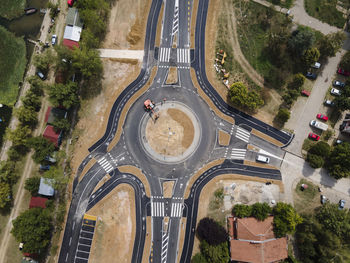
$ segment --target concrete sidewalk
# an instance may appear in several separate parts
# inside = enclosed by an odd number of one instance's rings
[[[144,50],[123,50],[105,49],[98,49],[100,52],[100,57],[103,58],[111,58],[128,59],[132,59],[142,61],[143,59],[144,54]]]

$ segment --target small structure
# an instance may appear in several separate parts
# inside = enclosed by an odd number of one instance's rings
[[[30,204],[29,203],[29,208],[33,208],[37,207],[46,208],[46,201],[48,200],[47,198],[39,197],[31,197]]]
[[[49,179],[41,177],[40,182],[40,184],[38,194],[45,196],[52,197],[54,196],[55,191],[53,187],[50,185],[53,183],[53,179]]]
[[[64,37],[62,38],[74,41],[79,42],[81,33],[82,32],[82,28],[80,27],[67,25],[65,28],[64,35]]]
[[[278,262],[288,257],[287,239],[285,237],[281,238],[275,238],[273,231],[273,216],[270,216],[262,222],[252,217],[244,218],[229,217],[228,220],[230,243],[230,253],[232,261],[259,263]]]
[[[58,132],[55,131],[53,126],[51,125],[47,125],[44,131],[43,136],[45,138],[46,138],[52,142],[57,148],[61,144],[62,136],[62,131],[58,131]]]
[[[64,39],[63,41],[63,45],[72,50],[76,47],[77,48],[79,48],[79,43],[75,41],[68,39]]]
[[[350,114],[346,114],[342,124],[340,126],[340,131],[343,133],[349,134],[350,136]]]
[[[63,110],[64,109],[56,108],[48,107],[48,108],[45,115],[45,122],[48,124],[53,124],[55,120],[60,119],[65,119],[67,116],[67,111]]]
[[[28,257],[27,255],[26,257],[24,257],[21,261],[21,263],[38,263],[38,261],[33,260],[33,259]],[[30,254],[28,253],[24,253],[24,255]]]
[[[76,26],[82,28],[83,28],[83,23],[79,15],[78,9],[73,7],[74,8],[68,8],[68,10],[66,20],[66,24],[72,26]]]

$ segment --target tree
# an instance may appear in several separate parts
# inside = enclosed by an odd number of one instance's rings
[[[302,59],[305,64],[307,67],[313,64],[319,60],[320,54],[319,50],[315,47],[307,49],[303,55]]]
[[[278,237],[282,237],[286,235],[288,233],[293,233],[295,230],[296,226],[302,222],[302,217],[299,216],[293,207],[289,204],[278,202],[274,208],[273,207],[274,221],[274,232],[277,238]]]
[[[73,54],[73,67],[80,72],[85,79],[98,79],[101,77],[103,69],[101,61],[99,56],[99,52],[97,50],[84,48],[85,49],[74,49]]]
[[[32,196],[37,194],[39,189],[40,183],[40,177],[36,176],[35,177],[31,177],[26,179],[24,188],[31,193]]]
[[[263,221],[268,217],[271,212],[271,207],[265,202],[263,203],[256,203],[252,205],[252,216],[259,220],[259,221]]]
[[[3,161],[0,164],[0,181],[8,183],[9,185],[13,185],[17,182],[18,176],[18,174],[16,168],[16,163],[14,162],[10,159],[11,160]]]
[[[350,98],[345,96],[342,94],[341,96],[337,96],[333,101],[336,108],[342,111],[350,110]]]
[[[345,142],[335,146],[331,152],[331,153],[328,159],[327,168],[330,175],[337,179],[348,177],[350,176],[350,144],[346,142]]]
[[[84,46],[84,48],[92,49],[93,48],[98,48],[99,44],[99,39],[93,34],[89,28],[88,27],[85,31],[84,29],[81,35],[82,41],[82,46]]]
[[[66,176],[64,174],[62,167],[50,167],[52,168],[44,173],[43,178],[49,179],[53,179],[51,181],[47,181],[54,189],[62,193],[63,193],[64,190],[69,180],[70,179]]]
[[[68,109],[73,106],[78,104],[79,103],[78,92],[78,87],[76,83],[74,82],[69,82],[66,84],[60,84],[62,83],[52,85],[48,90],[50,103],[51,102],[54,106],[62,106]]]
[[[7,132],[7,138],[11,141],[14,146],[26,146],[27,144],[27,142],[31,133],[30,127],[26,126],[19,125],[15,130],[12,130],[8,129]]]
[[[72,50],[62,45],[56,45],[55,48],[55,50],[57,54],[55,62],[55,66],[57,71],[61,71],[64,72],[65,75],[71,72],[72,70],[72,62],[73,54]]]
[[[311,48],[315,40],[315,38],[314,34],[311,30],[306,28],[301,29],[293,32],[292,36],[290,37],[288,41],[288,45],[292,52],[296,55],[300,57],[302,56],[307,49]]]
[[[252,207],[248,205],[241,204],[236,204],[233,208],[232,210],[232,214],[235,216],[240,218],[249,217],[252,215]]]
[[[325,158],[329,157],[331,149],[330,145],[328,143],[321,141],[319,142],[318,142],[310,148],[308,152],[312,154],[314,154]]]
[[[29,90],[28,90],[25,96],[22,100],[23,104],[25,108],[34,108],[37,113],[40,110],[41,106],[41,100],[40,96],[36,95],[33,91]]]
[[[31,84],[31,86],[29,90],[30,91],[36,95],[38,96],[42,96],[44,94],[43,91],[46,86],[46,84],[40,80],[37,76],[32,76],[28,78],[27,77],[27,81]]]
[[[28,146],[35,150],[35,151],[32,157],[35,162],[37,163],[41,163],[44,161],[46,157],[51,155],[54,152],[55,148],[54,144],[52,142],[41,136],[37,136],[39,137],[34,137],[29,140],[28,142]]]
[[[15,114],[16,116],[22,124],[27,125],[31,127],[34,127],[37,123],[38,122],[37,117],[37,113],[35,110],[35,108],[31,107],[20,106],[19,108],[15,110]]]
[[[51,49],[45,49],[47,50],[43,53],[34,57],[34,61],[33,62],[36,67],[42,72],[45,74],[47,74],[49,70],[50,64],[51,66],[52,61],[54,61],[54,56]]]
[[[0,209],[4,209],[8,207],[11,203],[11,187],[8,183],[4,182],[0,182]]]
[[[288,120],[290,117],[290,113],[288,109],[284,108],[280,108],[276,117],[277,120],[283,124],[288,121]]]
[[[306,161],[309,162],[309,163],[311,167],[317,169],[315,168],[319,168],[323,167],[324,163],[324,161],[323,157],[320,156],[315,154],[308,153],[307,156],[307,157]]]
[[[350,71],[350,51],[347,51],[343,57],[342,58],[340,63],[340,67],[347,71]]]
[[[263,105],[263,101],[258,93],[254,91],[249,92],[247,87],[241,82],[236,82],[231,85],[231,86],[229,90],[229,96],[231,100],[233,103],[242,107],[250,110],[254,110],[260,106]]]
[[[41,208],[32,208],[25,211],[18,216],[13,222],[13,227],[11,231],[17,242],[21,242],[24,243],[23,252],[28,253],[38,253],[43,252],[50,242],[50,232],[52,227],[51,222],[52,219],[48,212]]]
[[[200,240],[204,240],[210,245],[217,245],[223,242],[227,241],[228,236],[226,230],[215,221],[212,219],[207,217],[202,219],[201,219],[197,227],[197,234]]]
[[[208,263],[208,262],[205,257],[205,256],[200,253],[196,253],[193,257],[192,256],[191,263]]]
[[[68,131],[70,128],[70,121],[69,123],[68,119],[64,118],[59,118],[61,119],[55,119],[53,123],[52,124],[56,132],[60,130],[64,131]]]
[[[228,246],[227,242],[223,242],[217,245],[209,245],[204,239],[200,244],[200,249],[202,254],[204,255],[208,262],[215,263],[224,263],[229,262],[230,257],[229,254]]]
[[[293,89],[299,91],[300,91],[300,89],[303,85],[305,81],[305,76],[303,74],[299,73],[298,73],[294,75],[293,74],[293,78],[292,81],[288,84],[288,88]]]
[[[320,40],[318,46],[319,46],[319,50],[322,56],[325,57],[334,57],[337,52],[339,51],[343,44],[346,38],[346,35],[342,32],[340,31],[336,33],[332,33],[325,36]]]

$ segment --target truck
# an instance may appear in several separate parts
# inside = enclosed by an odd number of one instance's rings
[[[324,123],[319,122],[315,120],[311,120],[310,122],[310,126],[314,127],[323,131],[326,131],[328,129],[328,125]]]

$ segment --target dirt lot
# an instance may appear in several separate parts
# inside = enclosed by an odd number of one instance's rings
[[[131,259],[135,234],[135,226],[134,191],[132,187],[125,184],[121,184],[89,211],[89,214],[94,215],[98,218],[93,239],[89,262],[114,262],[118,263],[127,262],[131,262]]]
[[[221,130],[219,130],[219,144],[223,146],[228,146],[230,141],[231,136],[227,133]]]
[[[200,195],[199,203],[201,204],[198,211],[197,224],[203,218],[208,216],[213,218],[221,223],[225,222],[226,215],[229,215],[234,204],[252,204],[258,202],[266,202],[271,203],[271,200],[279,201],[279,186],[273,184],[271,185],[265,185],[264,183],[251,181],[237,180],[235,179],[235,175],[222,175],[224,176],[219,176],[209,182],[203,189]],[[224,198],[219,203],[214,198],[214,193],[216,190],[224,188]],[[199,241],[196,237],[192,255],[196,254],[199,250]],[[228,179],[230,177],[233,179]]]
[[[165,181],[162,183],[163,189],[163,194],[164,198],[171,198],[172,196],[173,189],[175,182],[176,181]]]

